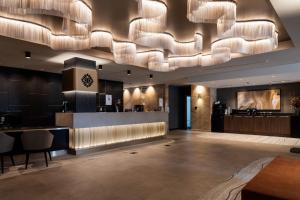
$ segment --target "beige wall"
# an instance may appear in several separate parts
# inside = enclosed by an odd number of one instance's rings
[[[145,112],[146,111],[153,111],[158,109],[159,107],[159,98],[163,98],[165,105],[165,85],[155,85],[153,86],[145,86],[132,88],[128,88],[124,89],[124,95],[123,93],[124,103],[124,109],[133,109],[134,105],[144,105]]]
[[[82,68],[78,68],[71,68],[63,72],[63,90],[66,91],[77,91],[94,92],[98,92],[98,74],[96,69]],[[86,75],[87,74],[92,78],[93,82],[91,85],[92,86],[87,87],[83,84],[82,79],[84,75]]]
[[[199,85],[192,85],[191,95],[192,101],[192,129],[197,130],[206,131],[210,131],[211,129],[211,115],[212,103],[214,102],[216,95],[216,90]]]
[[[98,92],[98,73],[96,69],[79,68],[75,68],[75,90],[80,91]],[[93,80],[93,82],[91,86],[89,87],[84,86],[83,82],[82,81],[83,76],[87,74],[90,75]]]

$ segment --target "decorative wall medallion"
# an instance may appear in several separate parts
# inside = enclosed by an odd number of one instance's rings
[[[85,87],[89,88],[91,85],[92,87],[93,81],[94,83],[93,79],[90,74],[85,74],[81,79],[82,82]]]

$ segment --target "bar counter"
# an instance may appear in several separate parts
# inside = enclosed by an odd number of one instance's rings
[[[292,135],[291,120],[292,116],[238,116],[232,115],[234,116],[225,116],[224,121],[224,132],[231,133],[249,134],[264,135],[270,136],[291,137]]]
[[[163,137],[167,133],[168,113],[164,112],[130,112],[110,113],[101,112],[97,113],[56,113],[56,126],[65,126],[69,127],[69,147],[75,154],[83,152],[86,150],[99,148],[124,143],[128,143],[138,141]]]

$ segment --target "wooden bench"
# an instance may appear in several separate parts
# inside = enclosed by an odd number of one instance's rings
[[[244,188],[242,191],[242,200],[267,200],[288,199],[295,200],[300,199],[300,158],[296,157],[277,157],[251,180]]]

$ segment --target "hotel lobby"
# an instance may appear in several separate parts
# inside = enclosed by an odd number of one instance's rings
[[[241,200],[300,199],[300,0],[84,0],[0,0],[0,103],[0,155],[1,161],[0,184],[0,200],[30,199],[145,200]]]

